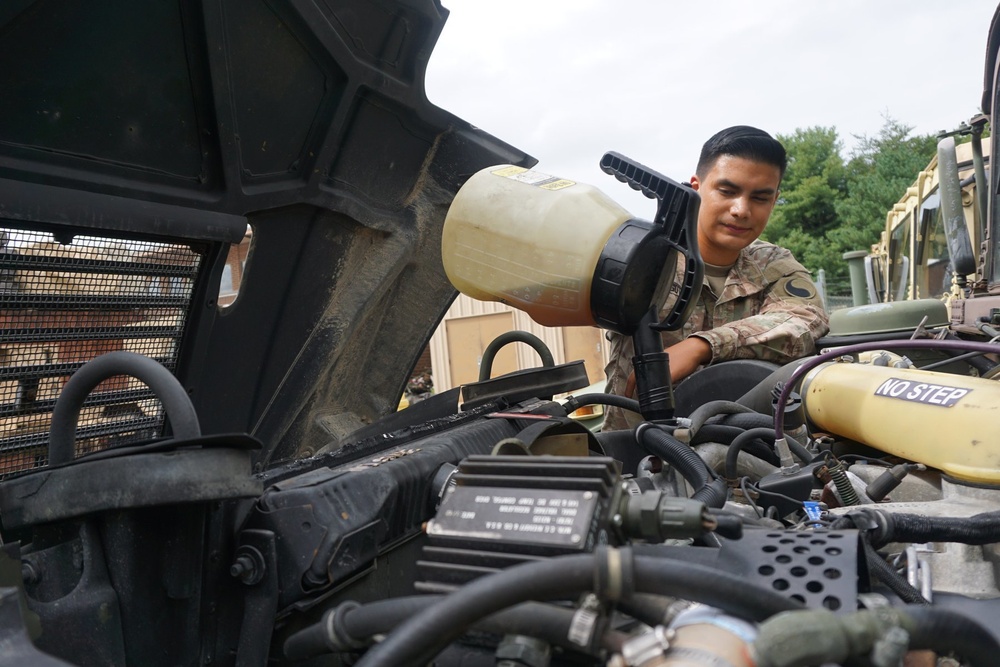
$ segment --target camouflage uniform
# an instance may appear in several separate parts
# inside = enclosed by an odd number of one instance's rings
[[[693,313],[681,330],[662,333],[664,348],[693,335],[705,339],[712,347],[712,363],[735,359],[760,359],[782,364],[815,352],[815,340],[828,332],[828,319],[817,291],[807,270],[785,249],[762,241],[756,241],[742,251],[728,274],[724,288],[717,301],[706,286]],[[606,392],[622,395],[632,369],[633,345],[631,337],[608,332],[611,343],[611,359],[605,370],[608,380]],[[603,430],[629,428],[633,414],[617,408],[607,408]],[[671,294],[675,296],[679,292],[684,263],[680,261]],[[668,311],[664,308],[661,317]]]

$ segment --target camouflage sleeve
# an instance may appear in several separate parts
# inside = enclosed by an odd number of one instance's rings
[[[798,270],[780,277],[765,288],[760,309],[757,313],[694,335],[705,339],[712,347],[712,363],[734,359],[750,358],[783,363],[811,354],[815,351],[815,341],[829,331],[828,319],[817,291],[806,270]]]
[[[611,394],[624,395],[628,377],[632,370],[631,360],[634,355],[631,337],[609,331],[607,335],[610,345],[609,362],[605,368],[607,380],[605,392]],[[616,430],[629,428],[624,409],[606,405],[602,431]]]

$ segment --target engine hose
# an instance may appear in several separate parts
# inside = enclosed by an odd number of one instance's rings
[[[523,342],[532,347],[538,354],[544,367],[551,367],[555,366],[553,355],[545,343],[540,338],[529,332],[518,330],[505,332],[496,337],[485,349],[481,358],[479,379],[480,383],[491,378],[492,368],[495,357],[499,350],[507,344],[515,342]]]
[[[728,486],[725,479],[719,478],[707,483],[697,490],[691,495],[691,499],[702,502],[707,506],[711,508],[720,508],[724,507],[728,496]]]
[[[725,476],[729,479],[737,479],[737,471],[738,454],[742,451],[753,454],[766,461],[770,462],[774,460],[769,456],[762,456],[754,449],[753,442],[758,439],[765,439],[773,443],[777,436],[773,428],[761,428],[748,429],[730,444],[726,459]],[[786,435],[785,439],[793,455],[804,463],[809,463],[813,457],[805,447],[792,438]]]
[[[905,602],[916,604],[931,604],[928,600],[879,555],[872,543],[874,538],[886,528],[886,513],[867,509],[850,512],[836,520],[830,527],[835,530],[847,528],[857,528],[869,573]]]
[[[692,448],[651,424],[645,423],[635,428],[636,440],[644,450],[674,466],[695,491],[692,497],[703,502],[710,507],[718,508],[724,506],[729,492],[723,479],[721,485],[712,483],[716,476],[714,472]]]
[[[740,413],[728,416],[724,418],[720,421],[720,425],[733,426],[744,429],[759,428],[773,428],[773,419],[765,415],[759,414]],[[793,438],[785,434],[786,441],[791,449],[792,453],[804,463],[810,462],[814,457],[804,446]]]
[[[996,638],[974,619],[945,608],[924,606],[907,606],[904,612],[913,620],[914,626],[910,632],[910,650],[931,650],[939,654],[955,652],[974,667],[990,667],[995,665],[1000,648]]]
[[[862,534],[861,539],[863,550],[870,573],[906,603],[929,605],[930,603],[922,594],[905,579],[887,562],[876,551],[867,538],[867,534]]]
[[[748,451],[748,453],[754,453],[747,450],[748,445],[759,438],[766,438],[773,442],[775,436],[773,428],[754,428],[744,432],[734,440],[730,445],[727,452],[725,464],[725,474],[726,478],[731,480],[737,478],[737,464],[738,456],[741,451]]]
[[[794,456],[804,463],[810,463],[815,458],[813,454],[808,451],[803,445],[793,438],[785,434],[785,438],[790,450]]]
[[[708,467],[691,447],[649,423],[643,423],[634,430],[636,442],[648,453],[658,457],[674,466],[685,480],[689,482],[693,488],[698,489],[709,481],[714,476]]]
[[[718,415],[745,413],[754,413],[751,409],[732,401],[716,400],[718,401],[711,401],[700,406],[693,411],[689,417],[691,422],[689,429],[693,437],[708,420]]]
[[[709,424],[718,424],[745,429],[765,427],[773,427],[773,418],[759,413],[748,413],[743,413],[719,416],[710,420]]]
[[[695,432],[692,422],[692,444],[704,442],[700,435],[704,429],[712,427],[733,427],[744,430],[755,428],[773,428],[773,419],[766,415],[746,409],[741,412],[736,412],[712,416],[709,422],[702,424]],[[811,461],[813,457],[802,445],[793,439],[786,436],[787,441],[792,451],[802,462],[807,463]],[[716,403],[726,403],[720,401]]]
[[[297,632],[286,639],[283,648],[285,657],[296,661],[332,653],[363,650],[372,644],[375,636],[389,633],[409,618],[424,611],[444,599],[445,595],[416,595],[406,597],[392,598],[360,605],[354,602],[345,602],[326,612],[320,621]],[[604,630],[598,625],[594,634],[597,645],[582,646],[569,640],[571,628],[577,620],[575,610],[542,603],[526,602],[485,617],[475,624],[476,629],[500,635],[515,634],[538,638],[550,644],[583,653],[596,654],[602,649],[612,649],[620,646],[622,639],[617,631]]]
[[[616,608],[628,616],[652,627],[660,625],[667,625],[670,619],[672,607],[678,603],[677,598],[643,593],[634,593],[634,594],[617,602]]]
[[[691,438],[691,444],[695,445],[713,442],[728,445],[745,430],[732,426],[717,424],[705,424],[699,429],[698,433]]]
[[[857,528],[863,551],[870,575],[882,583],[905,602],[916,604],[929,604],[928,600],[879,555],[872,543],[875,537],[885,530],[887,513],[866,509],[851,512],[834,521],[831,527],[833,529]]]
[[[968,518],[930,517],[912,514],[897,514],[886,512],[879,512],[885,517],[885,531],[876,531],[872,536],[873,546],[880,547],[891,542],[923,543],[928,542],[949,542],[973,545],[983,545],[1000,542],[1000,512],[995,511],[978,514]]]
[[[49,447],[49,461],[52,466],[70,462],[74,459],[75,436],[81,409],[90,392],[106,379],[119,375],[126,375],[137,378],[147,385],[161,402],[176,440],[198,438],[201,434],[198,417],[187,391],[177,378],[166,368],[151,358],[131,352],[120,350],[96,357],[80,367],[65,384],[54,406],[51,421]]]
[[[710,443],[720,444],[728,447],[745,429],[726,425],[712,424],[705,424],[691,442],[692,448]],[[780,465],[778,456],[773,450],[773,446],[760,439],[756,439],[745,446],[743,451],[773,466]]]
[[[781,366],[735,401],[740,404],[750,408],[759,414],[773,415],[773,399],[772,392],[777,385],[785,383],[798,366],[805,360],[798,359]]]
[[[583,406],[597,404],[612,406],[620,408],[641,414],[639,403],[637,400],[613,394],[603,393],[590,393],[577,396],[571,396],[564,402],[564,406],[567,412],[571,412]]]
[[[985,357],[981,356],[984,353],[979,353],[979,356],[971,356],[971,354],[961,354],[949,361],[963,360],[970,366],[974,368],[980,375],[985,375],[994,369],[998,364]],[[947,332],[945,336],[945,340],[962,340],[953,333]]]
[[[593,553],[558,557],[516,565],[475,580],[459,589],[423,613],[415,615],[402,624],[382,642],[374,646],[356,663],[356,667],[426,664],[443,648],[459,637],[476,621],[498,611],[528,600],[566,599],[591,590],[600,598],[613,601],[627,596],[633,591],[676,596],[717,607],[733,615],[753,621],[762,621],[779,612],[804,608],[802,604],[765,587],[749,582],[743,577],[697,564],[667,559],[633,556],[629,548],[615,549],[601,547]]]

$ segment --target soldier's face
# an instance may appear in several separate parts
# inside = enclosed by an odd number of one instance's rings
[[[777,198],[781,175],[777,166],[723,154],[701,180],[693,176],[690,183],[699,193],[701,200],[698,222],[698,240],[701,254],[705,262],[716,265],[728,265],[735,262],[741,250],[757,239],[764,230]]]

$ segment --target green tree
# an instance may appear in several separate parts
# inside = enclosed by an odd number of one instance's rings
[[[866,249],[878,240],[880,232],[884,229],[887,211],[901,198],[920,170],[924,169],[935,153],[937,140],[933,135],[909,136],[913,128],[887,116],[882,127],[876,137],[860,136],[847,164],[848,196],[838,204],[837,213],[842,223],[829,239],[844,251]]]
[[[883,126],[876,136],[855,136],[856,145],[846,162],[841,154],[843,147],[835,128],[817,127],[798,129],[791,135],[778,135],[789,155],[789,166],[782,184],[782,192],[764,235],[765,239],[789,249],[803,265],[814,273],[823,268],[832,291],[847,284],[847,266],[841,255],[850,250],[867,249],[878,240],[888,212],[934,155],[937,140],[931,135],[909,136],[913,128],[886,116]]]
[[[782,183],[780,198],[765,232],[765,238],[790,250],[806,267],[815,272],[832,264],[830,251],[823,239],[840,224],[836,208],[846,195],[846,176],[844,160],[841,155],[842,144],[834,127],[799,128],[791,135],[777,135],[789,155],[789,163]]]

